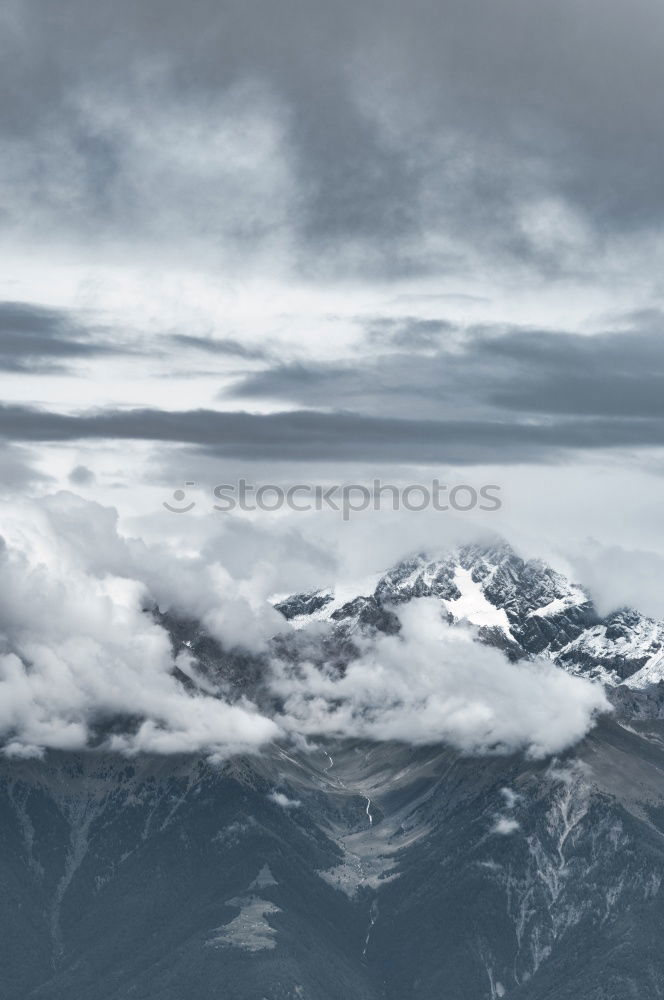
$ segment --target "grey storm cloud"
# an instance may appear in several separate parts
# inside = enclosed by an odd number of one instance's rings
[[[290,460],[347,461],[491,463],[560,461],[568,450],[656,446],[664,445],[664,420],[570,419],[541,422],[506,420],[420,420],[370,416],[345,412],[326,413],[302,410],[269,414],[199,410],[181,412],[150,409],[109,410],[67,415],[15,405],[0,406],[0,435],[17,442],[60,442],[99,439],[164,441],[198,446],[215,455],[253,460]]]
[[[500,463],[561,462],[578,450],[656,447],[664,444],[664,346],[661,314],[652,311],[613,317],[606,332],[587,334],[503,325],[473,327],[462,330],[443,318],[375,317],[363,321],[368,348],[362,360],[275,362],[269,352],[229,338],[214,339],[186,334],[166,334],[162,341],[191,355],[197,351],[263,362],[263,370],[243,375],[220,394],[226,406],[232,400],[288,403],[287,412],[263,413],[209,409],[176,411],[154,408],[113,408],[64,413],[9,402],[0,408],[0,436],[10,443],[70,442],[94,439],[163,441],[188,445],[218,456],[251,460]],[[96,345],[67,313],[6,302],[0,313],[13,370],[33,370],[48,360],[109,351],[126,352],[130,347]]]
[[[417,0],[407,5],[391,0],[326,3],[194,0],[186,5],[149,0],[121,0],[102,10],[82,0],[66,0],[48,9],[36,0],[12,1],[4,12],[0,122],[7,145],[4,180],[21,227],[31,231],[26,209],[38,207],[45,225],[77,229],[88,239],[101,233],[170,232],[174,245],[188,229],[215,246],[222,236],[241,252],[285,229],[300,243],[302,265],[316,271],[329,266],[335,252],[349,245],[364,248],[349,255],[352,267],[410,274],[452,264],[454,251],[425,246],[424,234],[443,233],[462,256],[465,243],[525,259],[551,271],[571,266],[559,244],[548,245],[522,225],[523,208],[557,200],[579,215],[603,245],[614,235],[654,230],[661,222],[664,203],[664,146],[658,142],[664,69],[664,7],[654,0],[579,3],[575,0],[507,0],[499,5],[482,0]],[[239,112],[233,94],[253,85],[267,122],[279,120],[278,157],[271,146],[254,164],[241,158],[235,174],[224,161],[214,173],[216,128]],[[266,175],[280,156],[296,193],[283,178],[267,182]],[[185,133],[194,109],[203,116],[195,133]],[[197,155],[174,156],[183,141]]]
[[[89,333],[68,311],[48,308],[22,302],[0,301],[0,369],[10,372],[51,370],[65,367],[67,363],[77,359],[113,353],[114,348],[90,337]]]
[[[559,331],[502,327],[485,327],[464,332],[463,337],[447,337],[451,324],[431,322],[423,343],[421,322],[413,321],[412,341],[407,354],[399,350],[408,344],[409,324],[398,324],[397,351],[367,358],[363,364],[308,362],[281,364],[246,376],[223,394],[243,398],[281,399],[297,406],[328,407],[419,417],[489,416],[505,421],[507,414],[548,414],[560,417],[589,416],[634,419],[635,438],[639,438],[640,418],[664,418],[664,319],[658,315],[648,317],[649,326],[588,335]],[[617,429],[606,422],[607,442],[613,439]]]

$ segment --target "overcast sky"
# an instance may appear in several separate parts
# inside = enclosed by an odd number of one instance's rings
[[[319,2],[118,0],[113,5],[9,0],[0,15],[0,224],[0,464],[5,492],[16,498],[65,488],[117,509],[125,529],[145,537],[170,535],[184,549],[231,531],[205,500],[215,484],[243,476],[258,482],[394,480],[499,483],[504,509],[479,527],[503,532],[530,551],[585,561],[589,548],[664,555],[660,512],[664,494],[664,243],[664,146],[659,139],[664,68],[664,7],[655,0],[504,0]],[[352,529],[330,518],[265,517],[252,531],[300,539],[313,573],[379,567],[406,549],[444,542],[454,532],[441,516]],[[187,481],[198,505],[188,520],[167,514],[160,504]]]

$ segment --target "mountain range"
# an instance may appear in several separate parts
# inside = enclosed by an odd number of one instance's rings
[[[280,657],[317,657],[342,673],[371,636],[399,634],[399,607],[424,596],[439,601],[441,614],[517,664],[544,659],[605,686],[613,706],[580,743],[551,758],[520,752],[476,755],[446,745],[331,737],[271,744],[263,753],[219,761],[190,755],[124,757],[107,751],[101,731],[98,749],[82,753],[48,751],[42,759],[2,759],[0,769],[0,1000],[420,1000],[620,1000],[664,997],[664,954],[659,946],[664,917],[664,623],[623,608],[601,617],[584,589],[540,561],[523,560],[505,544],[464,546],[436,558],[413,556],[373,580],[279,599],[285,626],[272,645]],[[213,679],[230,696],[267,703],[266,657],[226,650],[194,621],[151,609],[170,634],[174,652],[189,651],[198,673],[179,678],[193,692],[202,679]]]

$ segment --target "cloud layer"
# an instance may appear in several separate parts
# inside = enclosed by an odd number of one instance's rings
[[[153,606],[198,618],[227,649],[239,645],[267,652],[267,637],[285,624],[247,581],[233,580],[218,562],[182,556],[119,536],[114,512],[64,493],[19,511],[5,510],[6,537],[0,553],[0,736],[8,754],[38,754],[42,748],[81,749],[96,742],[121,752],[201,752],[221,756],[257,750],[271,740],[296,736],[340,735],[416,743],[445,741],[468,752],[501,752],[523,748],[536,755],[555,752],[581,738],[607,704],[601,689],[545,663],[511,665],[500,651],[477,645],[470,634],[444,624],[438,603],[422,599],[400,610],[404,629],[399,637],[379,636],[342,675],[327,667],[295,666],[275,660],[264,682],[283,707],[278,711],[261,710],[208,677],[193,691],[177,678],[198,676],[196,659],[183,650],[175,659],[168,634],[146,610]]]
[[[437,463],[476,464],[544,463],[569,458],[570,451],[657,447],[664,446],[664,421],[657,419],[569,419],[541,422],[480,419],[421,420],[370,416],[353,413],[297,410],[268,415],[244,412],[222,412],[210,409],[181,412],[153,409],[108,410],[69,415],[17,405],[0,405],[0,436],[12,442],[78,442],[87,440],[160,441],[200,446],[212,456],[246,460],[330,462],[359,461],[388,464],[413,463],[433,465]]]
[[[360,365],[356,359],[279,361],[264,351],[229,338],[169,334],[161,341],[169,350],[185,350],[189,363],[199,355],[262,367],[241,373],[217,395],[220,408],[117,407],[49,410],[16,403],[0,403],[0,436],[11,442],[150,441],[184,445],[215,457],[260,461],[420,463],[491,464],[546,463],[577,459],[580,453],[664,447],[664,343],[661,313],[615,316],[604,330],[585,333],[501,325],[469,327],[404,318],[392,320],[380,351],[371,350]],[[38,367],[69,358],[109,354],[113,360],[132,349],[81,333],[73,340],[59,312],[0,303],[0,365],[4,321],[6,346],[14,365]],[[239,402],[263,412],[233,409]],[[375,328],[366,320],[368,342]],[[400,336],[411,340],[406,352]],[[274,406],[289,408],[269,413]]]
[[[0,173],[10,222],[24,234],[113,241],[119,234],[154,243],[204,244],[248,257],[260,246],[293,246],[300,266],[318,270],[342,265],[385,275],[426,273],[457,262],[472,242],[486,254],[512,257],[549,271],[590,267],[586,252],[636,231],[648,233],[661,220],[663,162],[656,136],[660,118],[662,8],[653,0],[610,4],[509,0],[498,9],[482,0],[403,4],[373,0],[361,4],[286,1],[278,11],[266,0],[237,4],[196,0],[187,7],[121,0],[107,13],[92,10],[81,0],[66,0],[52,17],[37,0],[13,1],[4,8],[1,123],[6,149]]]

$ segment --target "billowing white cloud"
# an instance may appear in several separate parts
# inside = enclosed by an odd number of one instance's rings
[[[112,720],[127,719],[126,731],[113,735],[110,746],[124,751],[183,752],[204,750],[219,753],[252,750],[279,734],[278,726],[247,703],[230,704],[212,695],[188,693],[173,676],[175,664],[168,634],[143,610],[155,600],[147,582],[131,574],[133,567],[130,549],[115,529],[113,512],[69,495],[58,495],[39,505],[24,505],[21,511],[5,511],[6,536],[0,554],[0,732],[12,755],[25,755],[40,747],[78,749],[87,746],[93,727]]]
[[[499,816],[496,820],[491,832],[495,834],[504,835],[508,835],[517,831],[520,825],[515,819],[503,816]]]
[[[269,794],[268,798],[278,806],[284,809],[293,809],[298,808],[301,804],[299,800],[291,799],[283,793],[276,791]]]
[[[171,611],[197,619],[211,635],[229,646],[239,645],[252,650],[263,648],[267,640],[283,623],[281,616],[263,600],[253,578],[240,579],[230,574],[214,551],[210,550],[203,556],[195,549],[183,551],[167,544],[151,543],[124,535],[119,529],[117,512],[114,508],[87,501],[72,493],[60,492],[43,498],[33,505],[21,505],[12,521],[23,545],[29,546],[33,558],[53,558],[70,560],[81,573],[104,579],[108,574],[141,582],[144,601],[158,605],[161,611]],[[50,535],[35,550],[35,540],[20,529],[27,513],[40,523]]]
[[[275,688],[284,699],[283,726],[312,734],[342,735],[423,744],[445,741],[467,752],[506,752],[524,748],[535,758],[556,752],[584,737],[597,713],[610,709],[601,687],[585,679],[573,677],[549,662],[510,663],[501,651],[474,643],[472,632],[445,623],[438,600],[422,597],[398,610],[403,627],[399,636],[381,635],[341,674],[309,664],[295,668],[283,663],[277,666]]]

